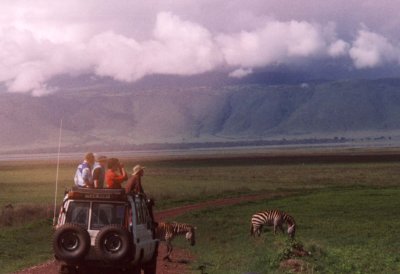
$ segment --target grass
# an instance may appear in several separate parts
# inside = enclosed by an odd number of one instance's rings
[[[198,227],[197,234],[197,245],[193,250],[197,258],[194,269],[201,265],[206,265],[208,273],[281,273],[285,271],[279,269],[279,262],[287,251],[287,236],[280,234],[274,236],[270,228],[265,229],[261,237],[253,239],[249,233],[250,217],[255,213],[263,210],[279,208],[293,215],[298,223],[297,240],[304,244],[305,249],[312,252],[312,256],[304,258],[305,272],[310,273],[400,273],[400,235],[397,230],[400,225],[400,219],[396,217],[400,206],[400,188],[379,189],[375,188],[358,188],[342,190],[322,190],[312,194],[273,200],[249,203],[226,208],[210,209],[181,216],[178,221],[193,223]]]
[[[0,231],[0,240],[1,244],[0,249],[0,273],[9,273],[19,269],[25,268],[39,263],[48,260],[52,257],[51,243],[52,235],[52,229],[51,222],[48,218],[44,220],[35,221],[22,227],[14,228],[2,228]]]
[[[348,163],[326,164],[311,163],[305,164],[299,163],[280,165],[268,163],[258,159],[247,158],[241,161],[226,159],[222,159],[211,161],[176,161],[178,160],[145,162],[146,168],[144,180],[145,190],[156,199],[158,208],[164,208],[201,200],[223,196],[264,191],[272,191],[286,189],[297,190],[322,188],[336,186],[346,187],[355,185],[374,186],[395,186],[400,175],[399,164],[395,162],[383,163]],[[0,166],[0,207],[10,203],[15,206],[27,204],[51,204],[54,200],[56,163],[39,163],[28,165]],[[60,168],[57,200],[61,200],[65,189],[70,188],[73,184],[73,176],[76,168],[75,163],[62,163]],[[126,161],[127,171],[131,169],[136,162]]]
[[[151,161],[140,161],[146,168],[144,180],[145,191],[155,198],[157,210],[217,198],[283,190],[305,194],[312,192],[309,196],[300,196],[261,203],[251,203],[245,206],[214,210],[208,210],[190,215],[187,220],[196,224],[199,228],[199,246],[195,248],[200,263],[210,261],[213,265],[211,273],[237,273],[226,271],[226,266],[238,260],[244,271],[258,270],[261,274],[264,266],[276,270],[277,250],[285,248],[284,236],[273,237],[267,233],[266,237],[250,242],[247,236],[249,215],[258,208],[278,207],[293,213],[300,225],[299,239],[309,248],[320,254],[309,262],[313,269],[322,271],[325,265],[333,265],[329,270],[344,269],[353,265],[358,268],[353,259],[346,261],[342,255],[346,253],[349,259],[353,251],[369,258],[363,250],[370,247],[357,244],[346,243],[347,249],[342,249],[335,243],[346,240],[341,236],[351,232],[362,231],[358,222],[363,218],[382,216],[384,233],[379,232],[386,237],[398,224],[396,218],[386,216],[395,206],[397,197],[390,196],[386,191],[396,190],[400,174],[399,163],[395,162],[369,163],[304,163],[300,162],[282,163],[250,157],[241,159],[222,158],[207,160],[202,159]],[[11,203],[20,215],[20,220],[29,220],[29,223],[18,222],[16,226],[8,228],[0,228],[0,265],[8,265],[0,273],[7,273],[51,258],[51,224],[43,219],[36,221],[23,217],[24,213],[33,215],[29,208],[43,208],[48,211],[53,202],[56,162],[39,162],[0,164],[0,209]],[[65,190],[73,185],[73,177],[77,163],[61,162],[57,198],[59,204]],[[365,227],[374,228],[370,239],[367,233],[361,234],[375,244],[377,248],[385,247],[376,239],[375,228],[380,226],[368,221]],[[353,199],[352,192],[360,194],[365,191],[368,203],[364,205],[361,198]],[[386,256],[383,260],[392,266],[397,257]],[[125,165],[129,171],[138,161],[126,160]],[[337,226],[345,221],[341,221],[332,216],[340,217],[354,226]],[[384,199],[385,203],[374,203],[375,208],[369,208],[369,202]],[[332,234],[329,230],[333,226],[343,233]],[[209,246],[212,252],[202,250],[202,246]],[[11,246],[13,241],[19,246],[14,250]],[[210,233],[201,235],[206,229],[210,229]],[[387,239],[386,246],[390,246],[391,239]],[[336,261],[344,265],[340,269]],[[326,213],[335,213],[325,218]],[[47,212],[38,216],[49,216]],[[380,190],[382,186],[389,190]],[[214,228],[223,229],[214,232]],[[224,233],[225,229],[232,233]]]

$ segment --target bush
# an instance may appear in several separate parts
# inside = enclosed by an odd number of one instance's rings
[[[22,205],[14,208],[10,203],[2,208],[0,215],[0,227],[9,226],[16,226],[25,224],[36,220],[52,218],[54,213],[52,206],[48,205]]]

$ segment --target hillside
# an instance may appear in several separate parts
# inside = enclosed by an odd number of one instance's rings
[[[296,85],[230,85],[210,87],[206,86],[193,88],[186,87],[174,88],[133,89],[108,86],[87,86],[83,88],[64,87],[54,94],[38,97],[21,94],[2,93],[0,97],[0,151],[15,151],[21,149],[51,148],[57,145],[60,119],[63,119],[63,148],[89,149],[94,146],[112,149],[115,144],[122,145],[171,142],[176,143],[189,142],[253,140],[280,138],[295,138],[303,136],[359,136],[367,132],[371,134],[382,134],[400,131],[400,79],[383,79],[381,80],[358,80]]]

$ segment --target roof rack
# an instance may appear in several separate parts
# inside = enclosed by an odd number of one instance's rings
[[[125,191],[125,189],[101,189],[81,188],[73,186],[71,190],[69,190],[67,194],[69,199],[97,200],[101,200],[126,201],[127,199]]]

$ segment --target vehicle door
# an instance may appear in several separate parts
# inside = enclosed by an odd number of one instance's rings
[[[153,222],[148,211],[147,206],[145,200],[142,196],[136,196],[134,200],[135,201],[136,213],[136,229],[135,238],[136,242],[135,243],[138,247],[138,252],[143,252],[143,256],[142,260],[147,261],[151,259],[153,254],[155,250],[157,240],[153,238]]]

